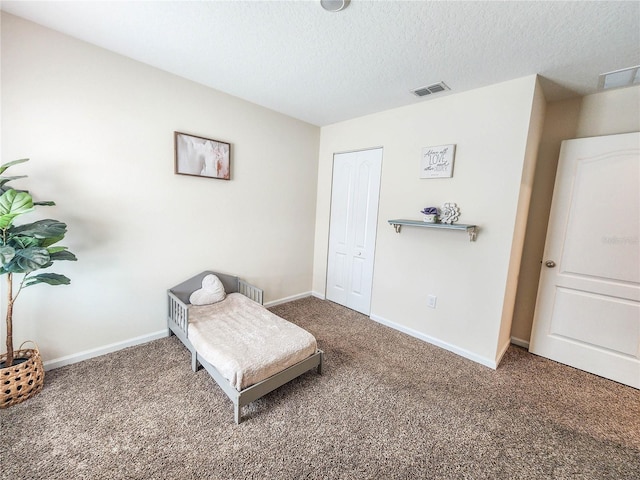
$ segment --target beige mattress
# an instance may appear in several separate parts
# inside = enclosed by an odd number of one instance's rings
[[[230,383],[234,388],[240,391],[273,375],[305,359],[316,352],[317,346],[315,337],[305,330],[277,316],[259,304],[238,293],[231,293],[221,302],[210,305],[189,307],[189,317],[188,338],[200,356],[215,367]]]

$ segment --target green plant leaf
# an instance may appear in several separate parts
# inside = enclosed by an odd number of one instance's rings
[[[26,162],[30,159],[27,158],[23,158],[25,159],[21,159],[8,162],[4,164],[0,165],[0,174],[4,173],[8,168],[14,165]]]
[[[64,238],[64,234],[60,236],[56,237],[51,237],[43,239],[40,239],[39,244],[40,246],[44,247],[48,247],[56,243]]]
[[[12,247],[16,249],[22,249],[30,247],[41,247],[41,240],[36,238],[23,236],[10,236],[7,242],[7,245]]]
[[[14,258],[15,254],[15,250],[13,247],[9,246],[1,246],[0,249],[0,261],[2,265],[4,265],[11,261]]]
[[[13,227],[8,232],[10,236],[30,236],[41,239],[51,239],[56,238],[59,240],[64,237],[66,230],[66,224],[57,220],[49,219],[43,219],[35,222]]]
[[[42,206],[54,206],[56,205],[55,202],[51,201],[34,201],[33,203],[34,207],[35,205]]]
[[[11,225],[15,217],[30,212],[34,209],[32,197],[27,192],[18,192],[12,189],[9,189],[0,196],[0,229],[5,229]]]
[[[63,275],[52,273],[44,273],[32,276],[27,278],[24,284],[25,287],[41,283],[44,283],[55,286],[56,285],[66,285],[70,284],[70,279]]]
[[[77,257],[71,252],[66,249],[66,247],[62,247],[65,249],[61,250],[54,251],[52,252],[50,248],[49,251],[50,260],[53,261],[65,260],[68,261],[77,261]]]
[[[12,187],[8,186],[0,186],[0,195],[5,193],[7,191],[11,190],[15,190],[16,192],[20,192],[29,193],[28,191],[20,189],[16,189]]]
[[[3,265],[3,269],[8,272],[15,273],[29,273],[36,270],[50,266],[51,263],[49,254],[46,248],[36,247],[29,247],[21,250],[16,250],[14,256],[10,261]]]

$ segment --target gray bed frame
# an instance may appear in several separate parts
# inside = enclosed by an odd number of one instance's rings
[[[189,340],[188,336],[190,296],[192,292],[201,288],[203,278],[209,274],[215,274],[223,284],[227,294],[237,292],[242,294],[262,305],[263,301],[263,291],[235,276],[209,271],[205,271],[168,290],[168,321],[169,335],[175,334],[191,353],[192,357],[192,369],[195,373],[201,364],[232,401],[234,405],[235,423],[240,424],[242,407],[258,399],[295,378],[312,369],[316,368],[318,373],[322,374],[323,351],[318,349],[315,354],[300,362],[262,381],[240,391],[236,390],[225,377],[220,374],[216,368],[200,356]]]

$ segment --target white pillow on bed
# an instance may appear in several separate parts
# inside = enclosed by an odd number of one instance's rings
[[[207,305],[219,302],[226,298],[226,293],[223,284],[216,275],[210,274],[203,278],[202,284],[202,288],[191,293],[189,300],[192,305]]]

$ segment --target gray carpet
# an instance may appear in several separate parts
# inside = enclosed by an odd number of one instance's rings
[[[326,356],[323,376],[311,371],[245,408],[245,421],[237,427],[233,421],[232,404],[204,370],[192,374],[189,353],[174,336],[48,372],[43,392],[29,401],[0,412],[1,479],[412,479],[416,478],[519,479],[640,479],[640,391],[529,354],[525,350],[512,346],[496,372],[374,322],[364,316],[325,301],[308,298],[272,308],[274,312],[306,328],[316,336]]]

